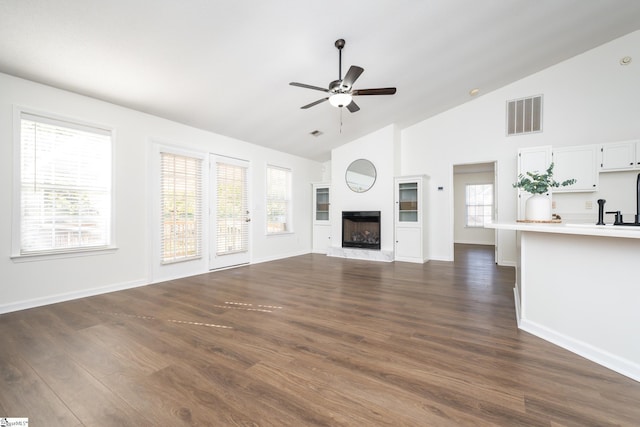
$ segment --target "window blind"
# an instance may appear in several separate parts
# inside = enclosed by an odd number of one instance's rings
[[[174,153],[161,152],[161,193],[161,263],[166,264],[200,258],[202,254],[202,159],[173,154]]]
[[[266,210],[267,216],[267,233],[278,233],[291,231],[290,211],[291,187],[291,170],[274,166],[267,166],[267,188],[266,192],[267,196]]]
[[[247,220],[248,210],[247,187],[247,168],[242,166],[216,162],[217,197],[216,202],[216,255],[222,255],[248,251],[248,225]]]
[[[111,242],[112,137],[111,131],[22,112],[20,118],[20,255],[67,252],[110,246]]]

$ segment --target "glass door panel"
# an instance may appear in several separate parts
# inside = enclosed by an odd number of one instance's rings
[[[329,188],[325,187],[323,188],[316,188],[316,216],[315,221],[329,221]]]
[[[398,222],[418,222],[418,182],[411,182],[409,183],[399,183],[398,193],[399,191]]]

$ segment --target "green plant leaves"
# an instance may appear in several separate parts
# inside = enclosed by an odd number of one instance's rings
[[[531,194],[544,194],[548,192],[550,188],[562,187],[574,184],[577,180],[573,179],[569,179],[561,182],[558,182],[553,179],[553,173],[554,163],[552,162],[544,174],[532,172],[526,172],[526,175],[520,174],[518,176],[518,181],[512,185],[515,188],[519,188]]]

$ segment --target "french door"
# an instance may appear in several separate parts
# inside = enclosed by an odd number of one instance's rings
[[[249,263],[249,237],[250,219],[248,205],[248,171],[249,165],[248,161],[213,155],[210,160],[211,164],[211,212],[210,216],[211,226],[210,263],[209,267],[211,270],[229,267]]]

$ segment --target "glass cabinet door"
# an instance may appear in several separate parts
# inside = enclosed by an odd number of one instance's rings
[[[418,222],[418,182],[409,182],[407,183],[399,183],[398,192],[398,222]]]
[[[316,188],[316,194],[315,219],[317,221],[329,221],[329,188],[325,187]]]

